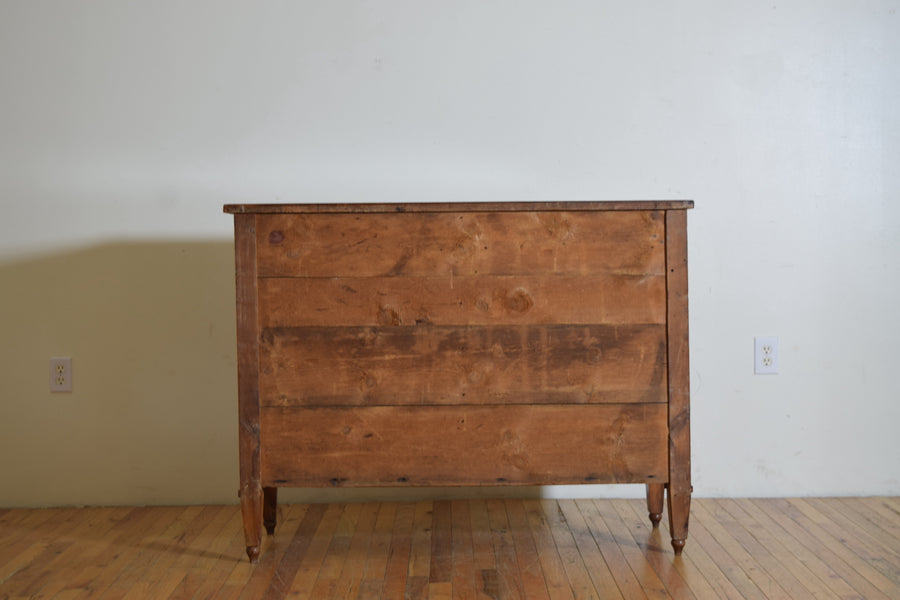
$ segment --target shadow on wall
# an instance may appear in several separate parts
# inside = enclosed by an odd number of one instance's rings
[[[94,505],[231,504],[238,502],[237,397],[233,242],[174,241],[110,243],[0,266],[0,331],[3,337],[0,346],[0,507]],[[495,496],[539,497],[546,491],[538,487],[488,488],[370,488],[284,489],[281,502],[342,502],[372,500],[406,500]],[[49,360],[53,356],[73,357],[73,393],[49,393]]]
[[[3,382],[0,406],[0,506],[236,503],[237,473],[236,381],[233,246],[229,240],[218,242],[177,241],[110,243],[23,262],[0,265],[0,333],[0,376]],[[74,393],[49,393],[48,359],[52,356],[72,356]]]

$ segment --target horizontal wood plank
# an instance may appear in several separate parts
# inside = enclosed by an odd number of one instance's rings
[[[425,325],[408,327],[337,327],[269,328],[262,331],[260,351],[260,403],[264,406],[426,404],[489,404],[666,402],[665,355],[665,327],[661,325],[603,326],[434,327]]]
[[[261,279],[259,285],[260,327],[415,325],[578,324],[665,324],[666,282],[662,275],[633,275],[601,274],[582,277],[494,276],[472,277],[273,278]]]
[[[579,275],[608,272],[642,275],[665,273],[664,241],[665,233],[663,213],[652,211],[627,212],[473,213],[379,214],[360,215],[348,214],[262,214],[257,216],[257,246],[260,277],[369,277],[374,276]]]
[[[461,485],[556,484],[665,481],[667,465],[666,450],[666,406],[661,404],[640,405],[548,406],[483,406],[323,408],[263,408],[261,415],[263,435],[262,464],[264,485],[283,486]]]

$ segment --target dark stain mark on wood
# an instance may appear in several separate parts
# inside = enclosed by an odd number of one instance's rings
[[[499,577],[497,571],[492,569],[485,569],[480,571],[481,587],[481,593],[491,599],[499,599]]]
[[[399,313],[394,309],[389,306],[382,306],[379,308],[377,320],[379,326],[400,326],[402,323]]]
[[[521,313],[525,313],[534,306],[534,301],[531,295],[525,289],[516,289],[511,292],[501,291],[498,292],[499,300],[503,307],[510,312]]]

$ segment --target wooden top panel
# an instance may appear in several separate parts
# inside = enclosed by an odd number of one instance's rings
[[[668,210],[689,209],[694,207],[693,200],[670,200],[668,201],[566,201],[544,202],[489,202],[467,203],[391,203],[313,204],[232,204],[224,206],[224,212],[232,214],[281,214],[298,213],[302,214],[317,213],[408,213],[510,212],[585,211]]]

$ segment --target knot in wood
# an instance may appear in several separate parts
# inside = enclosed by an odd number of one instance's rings
[[[378,324],[384,326],[397,326],[401,325],[401,318],[398,311],[388,306],[383,306],[379,308],[378,318]]]
[[[534,304],[534,300],[526,290],[519,288],[508,294],[504,294],[502,300],[502,304],[506,310],[513,312],[522,313],[526,312],[532,308]]]
[[[601,347],[597,344],[592,344],[587,350],[587,363],[592,364],[598,365],[602,363],[603,353]]]

